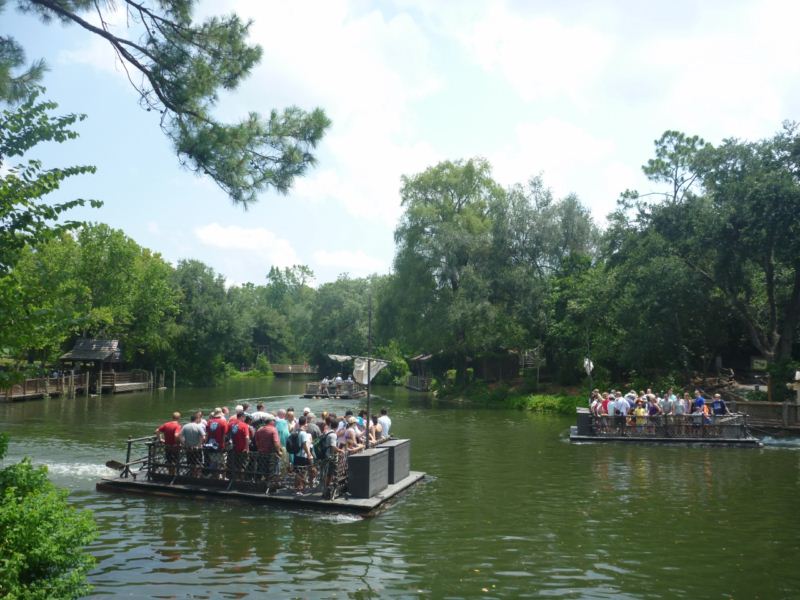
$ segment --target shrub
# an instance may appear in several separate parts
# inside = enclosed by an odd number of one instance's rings
[[[256,359],[254,369],[259,375],[264,376],[272,376],[273,374],[271,367],[266,355],[260,353]]]
[[[584,402],[583,398],[578,396],[554,395],[530,395],[526,396],[513,396],[508,398],[507,402],[509,407],[518,409],[544,413],[553,413],[570,415],[574,414],[577,406],[583,406]]]
[[[84,546],[93,540],[96,534],[95,524],[89,511],[78,511],[67,503],[67,491],[58,489],[47,479],[45,467],[35,467],[26,459],[19,463],[0,470],[0,584],[0,597],[25,599],[76,598],[91,591],[85,576],[94,563],[93,557],[84,551]],[[0,434],[0,458],[4,455],[6,440]]]
[[[768,393],[763,390],[748,390],[744,395],[747,400],[752,401],[768,401]]]

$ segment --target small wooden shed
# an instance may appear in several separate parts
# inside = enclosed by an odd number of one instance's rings
[[[103,373],[110,374],[119,369],[122,364],[122,351],[117,340],[78,338],[71,350],[60,357],[62,363],[74,367],[78,365],[90,365],[82,370],[92,373],[93,391],[100,392],[105,384]]]

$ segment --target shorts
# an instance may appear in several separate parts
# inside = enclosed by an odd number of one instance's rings
[[[297,467],[303,467],[308,466],[311,464],[308,458],[304,456],[296,455],[294,455],[294,466]]]
[[[174,464],[178,463],[180,456],[180,450],[181,450],[179,446],[172,446],[166,445],[164,448],[166,461],[167,463]]]
[[[203,452],[202,448],[186,448],[186,461],[188,465],[195,466],[201,466],[203,463]]]

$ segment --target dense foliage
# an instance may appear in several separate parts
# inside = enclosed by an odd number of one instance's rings
[[[139,97],[140,106],[157,115],[161,129],[172,143],[182,165],[199,174],[211,177],[236,203],[247,204],[256,200],[259,192],[269,188],[286,193],[296,176],[300,176],[316,161],[312,152],[331,123],[320,108],[307,112],[293,105],[281,111],[272,110],[267,118],[252,112],[235,124],[219,121],[217,108],[220,93],[236,89],[261,58],[262,48],[246,43],[251,22],[243,22],[235,14],[194,21],[195,0],[97,2],[93,0],[15,0],[19,11],[35,15],[45,22],[55,21],[77,27],[106,41],[126,72]],[[39,61],[23,72],[15,72],[25,64],[22,49],[13,38],[0,37],[0,87],[5,85],[9,99],[24,97],[30,82],[40,76],[43,65]],[[125,19],[113,19],[115,11],[124,11]],[[6,0],[0,0],[1,12]]]
[[[442,163],[403,179],[401,195],[405,211],[396,231],[397,250],[393,274],[366,278],[346,277],[315,287],[308,267],[271,268],[262,282],[226,288],[222,276],[198,261],[186,260],[173,267],[126,236],[103,225],[83,225],[79,230],[48,237],[17,252],[12,275],[20,292],[18,308],[36,316],[37,327],[24,336],[5,340],[7,356],[52,359],[80,336],[119,338],[132,366],[176,368],[181,382],[202,383],[257,364],[310,362],[329,375],[342,368],[326,359],[328,354],[366,354],[369,346],[367,316],[373,306],[373,352],[393,361],[380,380],[399,383],[409,371],[409,358],[417,354],[433,355],[423,367],[448,390],[476,382],[518,378],[522,356],[527,358],[527,380],[537,365],[541,376],[566,385],[584,381],[583,360],[588,355],[595,362],[594,381],[688,381],[693,372],[711,372],[718,360],[739,370],[758,354],[772,361],[771,371],[782,380],[793,373],[800,306],[800,249],[795,248],[799,225],[798,136],[791,125],[772,138],[754,143],[727,140],[718,147],[673,131],[656,141],[656,156],[643,169],[665,191],[647,194],[626,191],[602,232],[576,196],[555,199],[539,177],[506,190],[492,179],[490,164],[480,159]]]
[[[85,575],[95,562],[83,549],[95,537],[95,525],[88,511],[79,511],[69,505],[66,499],[67,492],[56,488],[48,479],[46,467],[34,467],[28,460],[0,469],[0,586],[0,597],[13,599],[77,598],[90,591]],[[0,433],[0,461],[4,456],[8,439]]]

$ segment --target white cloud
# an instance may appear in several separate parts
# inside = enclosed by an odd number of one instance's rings
[[[313,10],[304,10],[300,4],[281,2],[232,2],[231,6],[240,15],[254,19],[251,38],[265,49],[265,58],[243,90],[246,96],[269,97],[273,103],[281,100],[280,94],[285,92],[287,102],[297,103],[297,98],[305,98],[304,107],[322,106],[333,122],[319,149],[320,165],[296,184],[292,194],[298,197],[337,203],[345,213],[360,219],[376,219],[394,224],[400,212],[398,191],[401,175],[429,166],[437,156],[425,133],[418,130],[416,103],[439,90],[443,82],[432,65],[432,46],[428,34],[407,14],[388,16],[376,9],[359,10],[357,5],[340,0],[314,4]]]
[[[121,62],[108,42],[99,36],[88,34],[82,37],[82,43],[70,50],[66,49],[59,51],[57,60],[59,64],[68,64],[75,63],[89,66],[99,71],[113,74],[122,78],[127,82],[127,75]],[[109,2],[104,7],[103,12],[107,27],[110,32],[121,37],[138,36],[136,29],[128,29],[129,23],[126,12],[122,6]],[[89,11],[81,16],[95,27],[101,26],[97,11]]]
[[[194,229],[195,237],[204,245],[230,252],[235,252],[244,259],[256,258],[264,261],[269,265],[284,267],[300,264],[298,257],[290,242],[277,236],[273,232],[261,227],[247,228],[233,225],[223,226],[217,223],[211,223]]]
[[[537,122],[523,122],[517,126],[514,139],[504,148],[489,158],[494,167],[495,177],[506,185],[526,181],[533,175],[542,173],[545,184],[553,189],[558,198],[572,192],[577,193],[580,199],[591,207],[596,218],[601,220],[612,208],[620,192],[635,184],[624,180],[637,178],[635,169],[628,169],[613,158],[619,153],[616,144],[613,140],[594,135],[586,129],[557,118],[548,118]]]
[[[74,63],[89,66],[98,71],[110,73],[116,76],[121,75],[125,78],[125,73],[123,67],[108,43],[98,36],[92,36],[87,39],[85,44],[68,50],[61,50],[58,54],[58,62],[63,65]]]
[[[374,273],[385,273],[389,271],[389,266],[385,261],[369,255],[361,249],[353,251],[349,250],[330,251],[324,250],[315,252],[313,256],[316,263],[321,266],[336,268],[340,272],[346,272],[353,276],[358,277],[370,275]]]
[[[550,16],[527,16],[511,9],[502,2],[492,2],[483,14],[472,15],[468,26],[451,30],[451,34],[458,39],[474,61],[487,71],[501,74],[524,100],[529,101],[545,98],[564,98],[583,104],[584,91],[592,86],[602,75],[608,64],[614,50],[614,38],[586,24],[566,24]]]

